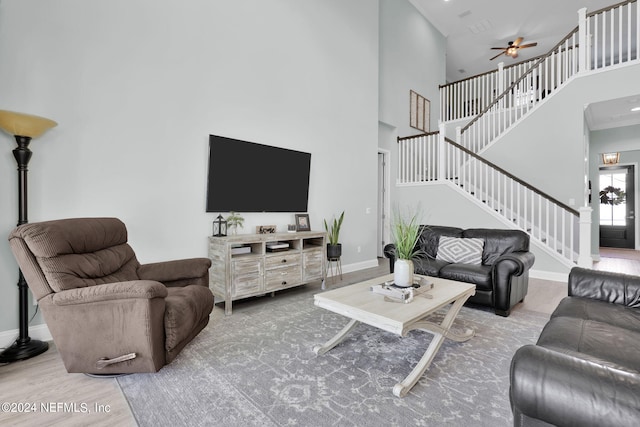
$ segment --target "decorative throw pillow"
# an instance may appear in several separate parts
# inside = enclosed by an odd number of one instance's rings
[[[441,236],[439,240],[438,249],[436,257],[437,260],[445,261],[451,263],[478,264],[478,265],[482,263],[482,256],[484,244],[484,240],[479,238],[457,238],[445,236]]]

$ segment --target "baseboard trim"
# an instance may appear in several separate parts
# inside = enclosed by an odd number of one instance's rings
[[[52,341],[53,339],[48,328],[47,324],[42,324],[29,327],[29,337],[33,339],[44,341]],[[6,348],[12,345],[19,336],[19,329],[14,329],[0,332],[0,348]]]
[[[342,265],[342,273],[348,273],[363,270],[365,269],[378,267],[378,258],[370,260],[357,263]],[[327,277],[331,277],[336,274],[335,267],[333,275],[328,274],[332,271],[327,271]]]
[[[553,281],[568,283],[568,273],[563,273],[535,270],[531,269],[529,272],[529,277],[539,279]]]

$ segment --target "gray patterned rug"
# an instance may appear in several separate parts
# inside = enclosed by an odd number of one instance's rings
[[[510,426],[512,422],[508,396],[510,360],[516,349],[525,344],[535,342],[549,316],[517,309],[509,318],[498,317],[485,308],[464,307],[455,323],[475,328],[477,336],[464,343],[445,341],[427,372],[404,399],[392,395],[392,387],[407,376],[423,354],[431,339],[429,332],[413,331],[404,338],[360,324],[344,342],[324,355],[316,356],[312,350],[314,345],[324,343],[348,323],[345,318],[314,306],[312,296],[320,290],[313,285],[279,293],[274,299],[268,297],[235,305],[232,316],[217,316],[175,360],[156,374],[137,374],[118,378],[118,382],[140,426],[432,426],[440,425],[465,426]]]

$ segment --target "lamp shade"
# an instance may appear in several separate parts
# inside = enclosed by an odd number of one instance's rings
[[[39,136],[49,129],[58,125],[55,121],[38,116],[28,114],[9,111],[4,110],[0,110],[0,128],[10,134],[13,135],[35,138]]]

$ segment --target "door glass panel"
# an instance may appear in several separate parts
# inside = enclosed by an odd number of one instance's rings
[[[600,171],[600,189],[599,193],[600,201],[600,225],[619,226],[626,226],[626,218],[626,171]]]

